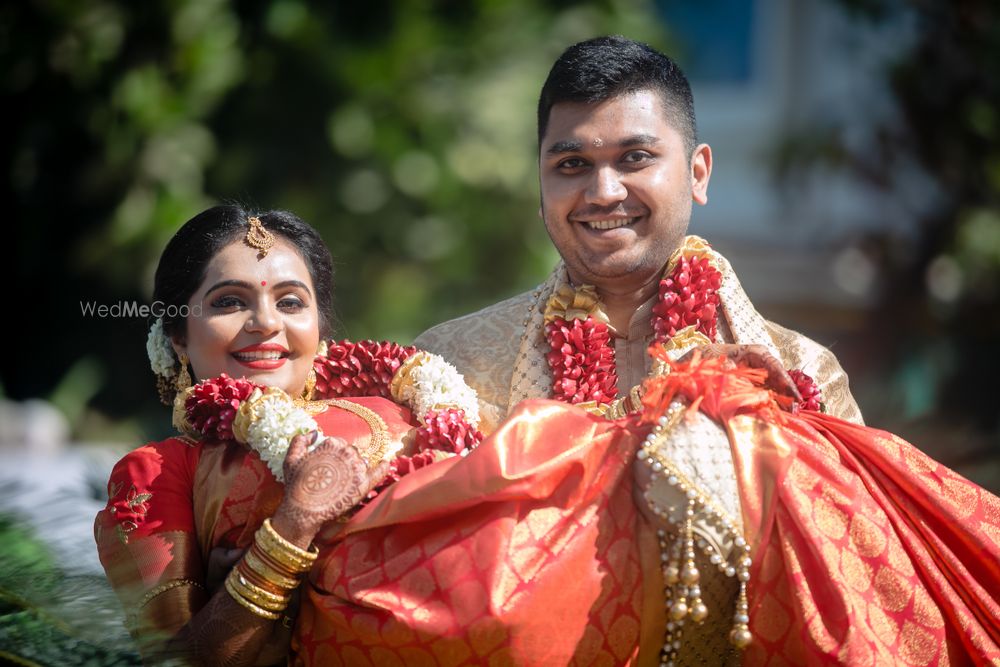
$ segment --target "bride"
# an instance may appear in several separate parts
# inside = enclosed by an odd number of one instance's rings
[[[665,372],[646,383],[641,413],[612,421],[555,401],[525,401],[484,441],[479,434],[475,396],[441,358],[391,344],[341,342],[328,345],[332,274],[329,254],[315,230],[288,213],[252,214],[233,205],[211,208],[186,223],[166,247],[157,272],[154,298],[165,307],[149,336],[150,359],[182,435],[136,449],[115,466],[95,528],[101,560],[126,610],[126,622],[147,661],[176,657],[193,664],[882,664],[972,664],[999,660],[1000,500],[960,478],[896,437],[809,410],[788,412],[789,400],[766,388],[767,372],[698,354],[678,363],[664,350],[652,350]]]

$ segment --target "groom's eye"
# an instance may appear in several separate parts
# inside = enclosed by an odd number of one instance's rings
[[[573,157],[560,161],[557,165],[557,169],[564,170],[575,170],[583,167],[587,164],[580,158]]]

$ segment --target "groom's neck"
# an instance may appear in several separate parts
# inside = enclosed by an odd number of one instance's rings
[[[631,319],[636,310],[657,293],[659,282],[658,276],[653,280],[638,286],[599,286],[598,290],[611,326],[620,333],[627,334]]]

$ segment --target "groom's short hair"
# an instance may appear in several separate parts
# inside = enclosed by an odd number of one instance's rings
[[[567,48],[553,66],[542,88],[538,105],[538,138],[540,146],[547,129],[551,108],[560,102],[595,103],[642,90],[652,90],[660,95],[668,122],[682,135],[688,154],[692,152],[697,142],[693,97],[689,83],[683,72],[671,59],[645,44],[619,36],[604,36],[580,42]]]

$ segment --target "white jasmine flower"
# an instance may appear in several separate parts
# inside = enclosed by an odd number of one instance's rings
[[[462,409],[466,419],[474,429],[479,421],[477,397],[475,391],[468,386],[457,369],[438,355],[429,354],[427,359],[412,370],[412,383],[403,393],[402,400],[413,409],[421,420],[433,408],[450,407]]]
[[[158,375],[169,378],[174,376],[175,372],[174,366],[175,360],[174,352],[169,340],[164,331],[162,318],[157,318],[150,329],[146,345],[147,352],[150,362],[151,369]]]
[[[247,429],[247,442],[261,457],[279,482],[283,482],[283,463],[292,438],[296,435],[310,432],[319,429],[318,424],[307,412],[295,406],[287,396],[278,394],[264,397],[256,407],[257,418]]]

